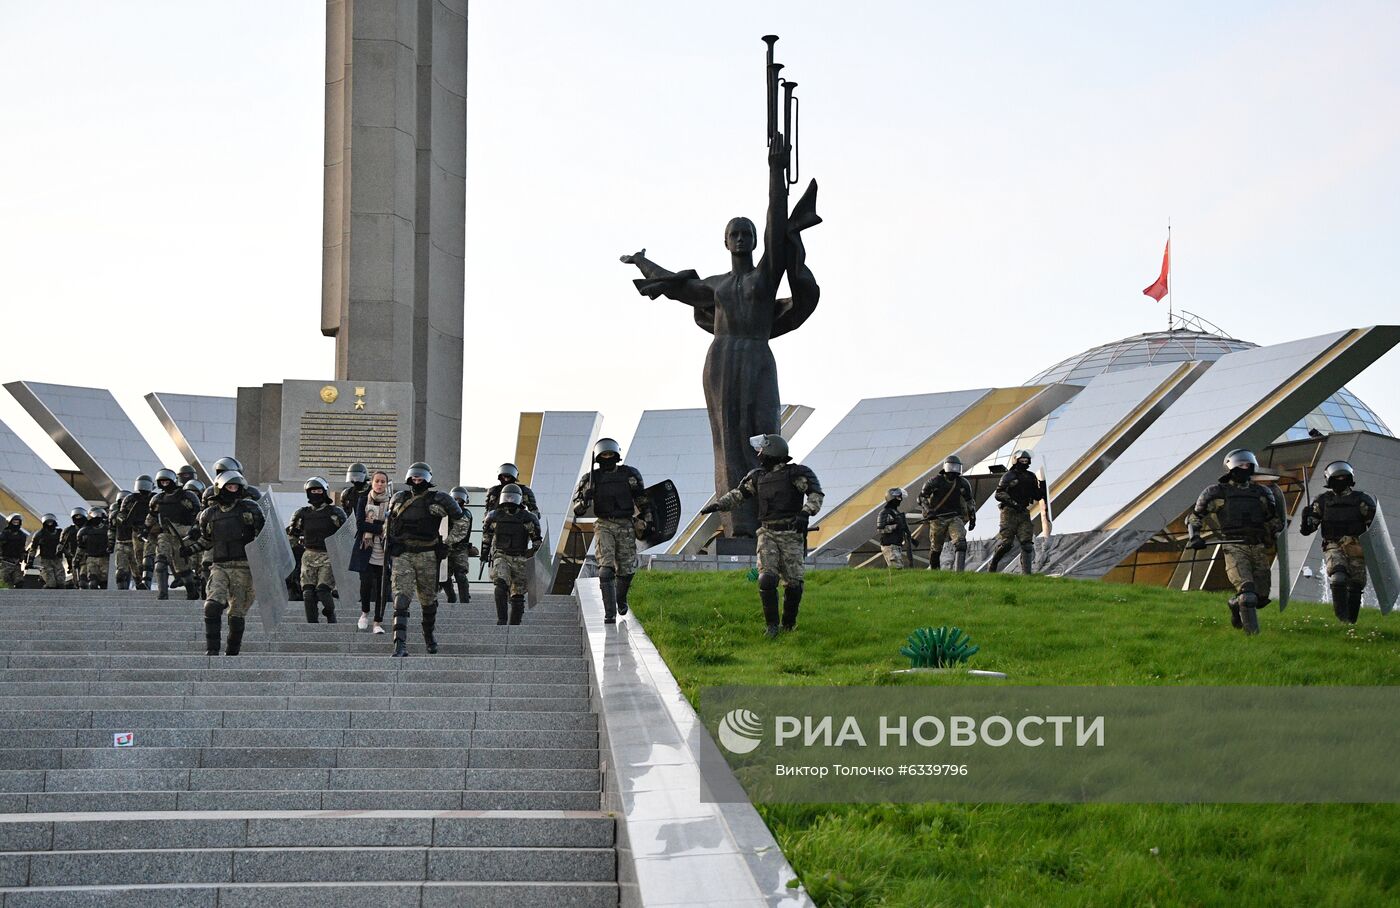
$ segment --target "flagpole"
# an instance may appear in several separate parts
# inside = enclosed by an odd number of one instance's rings
[[[1171,237],[1171,220],[1169,215],[1167,227],[1168,233],[1167,249],[1168,247],[1168,264],[1166,278],[1166,294],[1169,305],[1168,334],[1173,330],[1173,316],[1174,300],[1172,295],[1171,286],[1172,282],[1171,277],[1170,241]]]

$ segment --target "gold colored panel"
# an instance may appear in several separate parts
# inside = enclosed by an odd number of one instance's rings
[[[533,469],[537,455],[542,430],[543,412],[522,412],[520,416],[515,457],[515,463],[520,472],[520,480],[528,486],[532,479]]]

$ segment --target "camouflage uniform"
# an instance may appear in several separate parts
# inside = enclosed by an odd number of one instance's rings
[[[1023,549],[1028,545],[1033,545],[1034,535],[1034,524],[1028,511],[1012,506],[1008,506],[1000,508],[1000,525],[996,540],[997,547],[1011,547],[1013,543],[1019,543]]]
[[[428,549],[423,551],[405,552],[394,557],[391,576],[392,582],[392,591],[395,598],[404,597],[412,598],[416,594],[420,604],[426,607],[435,605],[435,598],[438,584],[438,560],[435,550]],[[304,562],[306,557],[314,553],[308,552],[303,556]]]
[[[60,555],[52,557],[40,557],[39,562],[39,569],[46,589],[60,589],[65,586],[66,580],[64,561]]]
[[[490,557],[493,591],[499,625],[518,625],[522,621],[528,590],[528,571],[532,554],[542,543],[542,533],[538,518],[523,507],[512,511],[508,505],[488,513],[483,524],[482,539],[483,557]]]
[[[1359,617],[1362,595],[1367,584],[1367,567],[1360,535],[1369,529],[1376,513],[1376,503],[1372,497],[1348,484],[1341,490],[1330,488],[1318,496],[1303,516],[1302,535],[1309,535],[1321,528],[1323,539],[1323,560],[1336,618],[1344,623],[1355,624]]]
[[[899,509],[902,499],[895,502],[889,502],[878,512],[876,529],[885,563],[889,568],[900,569],[910,567],[909,551],[912,547],[912,538],[906,517]]]
[[[251,607],[255,595],[252,582],[252,575],[247,562],[210,563],[207,587],[207,599],[228,605],[230,618],[244,618]]]
[[[1206,488],[1185,520],[1194,537],[1199,537],[1202,529],[1208,525],[1226,538],[1239,541],[1223,545],[1221,553],[1227,575],[1237,594],[1229,600],[1232,625],[1251,634],[1258,633],[1257,609],[1270,603],[1271,567],[1276,551],[1274,542],[1283,525],[1283,516],[1279,514],[1272,492],[1249,479],[1235,480],[1227,473],[1220,481]]]
[[[525,556],[494,553],[491,563],[491,581],[508,586],[509,595],[523,597],[528,593],[528,572],[529,558]]]
[[[190,574],[190,566],[187,557],[180,553],[181,547],[185,545],[185,538],[190,528],[186,527],[169,528],[162,526],[156,540],[156,548],[157,558],[164,558],[172,573],[177,576]]]
[[[17,587],[24,576],[19,564],[24,559],[30,536],[19,526],[7,523],[0,533],[0,580],[13,587]]]
[[[434,635],[437,606],[436,596],[439,586],[439,545],[445,545],[448,549],[462,541],[470,527],[462,518],[462,508],[449,495],[426,483],[415,486],[410,482],[410,487],[395,494],[388,509],[388,535],[392,560],[391,584],[394,600],[394,655],[406,655],[407,624],[412,600],[415,592],[422,608],[422,625],[426,648],[430,654],[438,651]],[[439,534],[442,518],[450,520],[445,538]]]
[[[572,501],[573,514],[583,516],[591,507],[596,517],[594,535],[600,590],[606,620],[615,620],[615,615],[628,613],[627,595],[636,569],[638,526],[645,527],[651,518],[651,507],[642,475],[635,467],[618,462],[619,450],[610,462],[595,460],[592,468],[579,479]]]
[[[334,580],[330,555],[325,551],[308,550],[303,553],[301,565],[301,583],[303,588],[323,586],[334,588]]]
[[[599,567],[612,567],[620,577],[634,574],[637,556],[637,543],[633,519],[627,518],[597,518],[595,525],[594,537],[596,545],[596,556]]]
[[[0,559],[0,581],[1,581],[13,588],[17,588],[22,580],[24,572],[21,570],[19,561],[7,559]]]
[[[64,584],[64,565],[60,547],[61,533],[56,526],[46,524],[31,537],[29,545],[29,561],[38,567],[46,589],[62,588]]]
[[[63,529],[60,543],[71,574],[71,586],[76,587],[80,585],[85,574],[85,555],[78,546],[78,534],[87,521],[84,516],[84,524],[75,523]],[[70,582],[66,580],[65,585]]]
[[[784,586],[802,585],[804,581],[805,570],[806,532],[796,530],[779,530],[760,527],[757,532],[756,548],[757,552],[757,568],[760,576],[766,573],[776,576]]]
[[[959,473],[950,473],[943,469],[925,483],[917,500],[929,531],[930,550],[929,569],[940,569],[943,548],[951,541],[954,547],[954,568],[960,571],[964,569],[967,549],[967,532],[975,523],[975,502],[970,483]]]

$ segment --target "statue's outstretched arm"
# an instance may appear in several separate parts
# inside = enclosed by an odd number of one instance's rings
[[[757,268],[766,275],[775,291],[787,266],[788,190],[786,171],[788,153],[783,147],[785,140],[781,133],[776,133],[769,152],[769,199],[762,257]]]
[[[661,295],[693,306],[708,307],[714,304],[714,289],[699,277],[695,271],[691,270],[675,273],[663,268],[645,257],[645,248],[636,253],[619,257],[623,263],[636,265],[645,279],[634,281],[640,293],[654,299]]]

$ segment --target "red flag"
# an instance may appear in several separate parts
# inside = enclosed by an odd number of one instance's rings
[[[1169,287],[1170,253],[1170,238],[1168,238],[1164,252],[1160,275],[1154,283],[1141,292],[1159,302],[1167,295]]]

